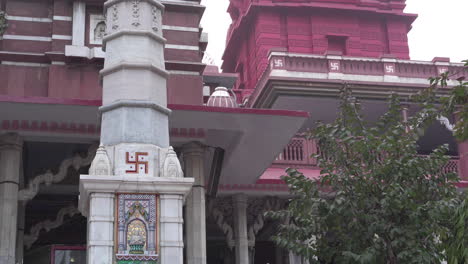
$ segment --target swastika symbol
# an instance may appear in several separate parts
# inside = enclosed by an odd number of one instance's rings
[[[340,69],[340,63],[338,62],[330,62],[330,67],[331,71],[339,71]]]
[[[283,60],[281,59],[275,59],[274,62],[274,67],[283,67]]]
[[[137,173],[137,174],[144,171],[145,174],[149,173],[148,172],[148,165],[149,167],[148,160],[148,153],[146,152],[133,152],[135,153],[130,152],[126,152],[126,162],[128,169],[124,172],[129,173]]]
[[[394,66],[392,65],[386,65],[385,68],[386,73],[394,73],[395,71]]]

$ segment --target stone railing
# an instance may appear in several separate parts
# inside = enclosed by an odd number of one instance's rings
[[[253,92],[250,97],[248,106],[252,106],[264,89],[268,81],[272,78],[279,79],[283,78],[290,79],[310,79],[315,82],[320,79],[345,81],[351,83],[355,82],[379,85],[386,83],[393,85],[398,82],[398,86],[410,85],[412,87],[429,87],[429,82],[427,78],[437,76],[448,71],[451,75],[448,85],[452,86],[459,83],[455,80],[461,77],[468,77],[468,71],[463,65],[463,63],[451,63],[448,58],[434,58],[432,62],[404,60],[386,57],[378,58],[352,57],[337,55],[318,55],[293,53],[278,51],[271,51],[269,57],[269,65],[260,76]]]
[[[317,160],[311,156],[320,153],[319,147],[315,141],[299,137],[294,137],[296,138],[292,138],[290,142],[277,157],[273,163],[273,165],[288,166],[294,167],[297,166],[308,166],[312,167],[317,166]],[[454,155],[444,167],[443,165],[442,172],[447,173],[452,172],[459,173],[459,158]]]
[[[317,162],[315,158],[311,157],[312,155],[317,154],[318,148],[314,140],[308,140],[304,138],[293,138],[290,142],[278,156],[274,162],[274,164],[281,165],[309,165],[311,166],[316,165]]]
[[[355,57],[350,57],[338,55],[321,55],[295,54],[284,52],[270,52],[270,68],[275,69],[279,69],[296,72],[333,73],[339,73],[351,75],[382,76],[392,76],[406,78],[417,78],[424,79],[444,73],[448,71],[453,74],[452,79],[456,79],[467,75],[462,63],[451,63],[449,58],[434,58],[432,62],[422,61],[401,60],[387,57],[377,58]]]

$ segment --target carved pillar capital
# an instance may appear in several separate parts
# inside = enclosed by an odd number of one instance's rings
[[[21,150],[23,145],[23,141],[20,135],[19,135],[15,133],[9,133],[1,135],[0,136],[0,150],[6,149]]]

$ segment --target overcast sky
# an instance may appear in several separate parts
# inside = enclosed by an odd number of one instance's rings
[[[407,0],[407,7],[405,11],[409,13],[417,13],[419,16],[414,24],[409,36],[410,51],[411,59],[418,60],[431,61],[433,57],[450,57],[453,62],[460,62],[461,60],[468,59],[468,36],[467,27],[468,23],[466,19],[468,7],[468,0]],[[229,0],[202,0],[202,4],[206,6],[206,10],[203,18],[201,22],[205,32],[209,33],[209,42],[207,51],[215,65],[220,66],[222,54],[224,50],[227,29],[231,21],[227,11]]]

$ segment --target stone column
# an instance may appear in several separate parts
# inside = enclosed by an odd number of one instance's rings
[[[233,197],[234,213],[234,222],[235,244],[235,250],[236,264],[249,264],[249,247],[247,231],[247,197],[243,194],[238,194]]]
[[[18,210],[18,193],[20,177],[20,165],[22,150],[22,139],[16,134],[7,134],[0,136],[0,264],[15,264],[16,252],[17,218]]]
[[[19,201],[18,204],[18,210],[17,227],[17,231],[16,252],[16,263],[22,263],[24,255],[24,238],[25,218],[25,213],[26,203],[23,201]]]
[[[186,177],[192,177],[195,181],[192,190],[187,198],[185,210],[185,222],[187,251],[187,264],[206,264],[206,221],[205,190],[204,167],[204,151],[202,146],[198,143],[195,142],[184,145],[182,150],[184,163],[184,172]]]

